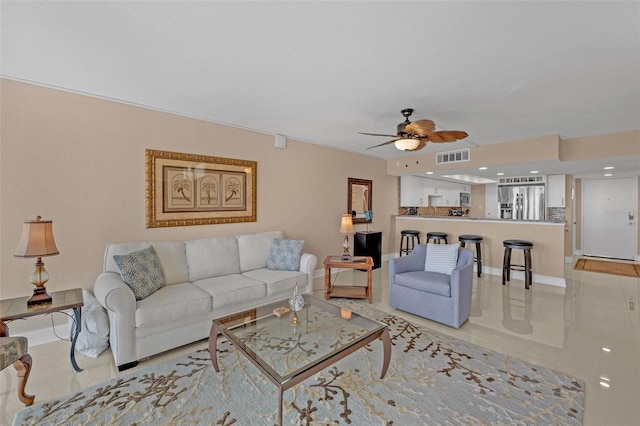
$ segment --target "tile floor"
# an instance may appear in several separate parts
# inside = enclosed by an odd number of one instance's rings
[[[640,294],[640,279],[572,270],[571,264],[566,267],[567,288],[560,288],[539,284],[526,292],[522,281],[513,280],[509,286],[503,287],[499,277],[488,275],[474,279],[474,294],[471,318],[459,329],[453,329],[388,307],[388,271],[386,261],[381,268],[374,271],[374,307],[401,315],[414,321],[454,336],[535,364],[574,375],[586,382],[584,425],[640,425]],[[95,359],[78,354],[78,362],[86,370],[76,374],[69,364],[69,342],[58,341],[33,347],[29,350],[34,360],[34,367],[26,391],[36,395],[36,402],[42,402],[100,382],[119,375],[108,350]],[[10,367],[0,372],[0,425],[10,425],[15,412],[22,408],[17,398],[15,370]],[[137,369],[207,347],[205,340],[142,361]],[[338,274],[338,284],[364,283],[364,272],[344,270]],[[314,287],[316,295],[323,296],[323,278],[316,278]]]

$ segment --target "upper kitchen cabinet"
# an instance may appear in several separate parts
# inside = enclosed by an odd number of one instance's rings
[[[547,178],[547,186],[546,190],[547,196],[547,207],[565,207],[565,175],[548,175]]]
[[[428,206],[428,190],[426,187],[426,179],[415,176],[401,176],[401,192],[400,201],[401,207],[411,207]]]
[[[401,176],[401,190],[400,199],[401,207],[424,207],[433,205],[436,206],[460,206],[460,192],[470,192],[470,186],[466,185],[434,179],[424,178],[416,176]]]

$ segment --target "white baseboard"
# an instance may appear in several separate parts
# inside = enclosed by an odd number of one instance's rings
[[[566,280],[563,278],[533,274],[533,282],[536,283],[565,288],[566,286]],[[496,276],[502,276],[502,268],[487,267],[483,265],[483,273]],[[512,278],[524,281],[524,272],[518,271],[512,271],[511,276]],[[382,256],[382,260],[385,261],[399,257],[398,253],[390,253]],[[314,272],[314,278],[324,277],[324,269],[316,269]],[[477,269],[477,265],[474,263],[474,274]],[[572,261],[567,262],[572,264]]]
[[[70,331],[71,329],[67,315],[56,315],[55,320],[53,325],[45,326],[43,328],[41,321],[38,325],[39,328],[33,329],[29,329],[29,320],[17,322],[9,323],[10,335],[21,336],[27,337],[29,346],[32,347],[60,340],[70,340]],[[72,311],[67,312],[71,315]]]
[[[552,286],[566,288],[566,280],[563,278],[547,276],[543,275],[533,274],[532,281],[533,279],[533,284],[543,284]],[[482,272],[491,275],[498,276],[502,277],[502,268],[489,267],[483,266]],[[520,271],[511,271],[511,278],[520,280],[524,281],[524,272]],[[474,271],[476,271],[476,267],[474,264]]]

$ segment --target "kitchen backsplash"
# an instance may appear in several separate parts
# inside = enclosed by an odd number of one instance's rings
[[[468,212],[468,208],[464,208],[443,206],[431,206],[427,207],[399,207],[398,215],[413,215],[427,217],[450,217],[450,210],[455,210],[462,211],[463,213],[462,216],[466,218],[467,214],[463,212],[467,212]]]
[[[547,220],[551,222],[563,223],[566,222],[566,208],[562,207],[548,207],[547,210]]]

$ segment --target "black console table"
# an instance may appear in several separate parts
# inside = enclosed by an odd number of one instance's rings
[[[382,232],[366,231],[368,232],[356,232],[354,240],[354,256],[371,256],[374,264],[373,269],[377,269],[381,266]]]

